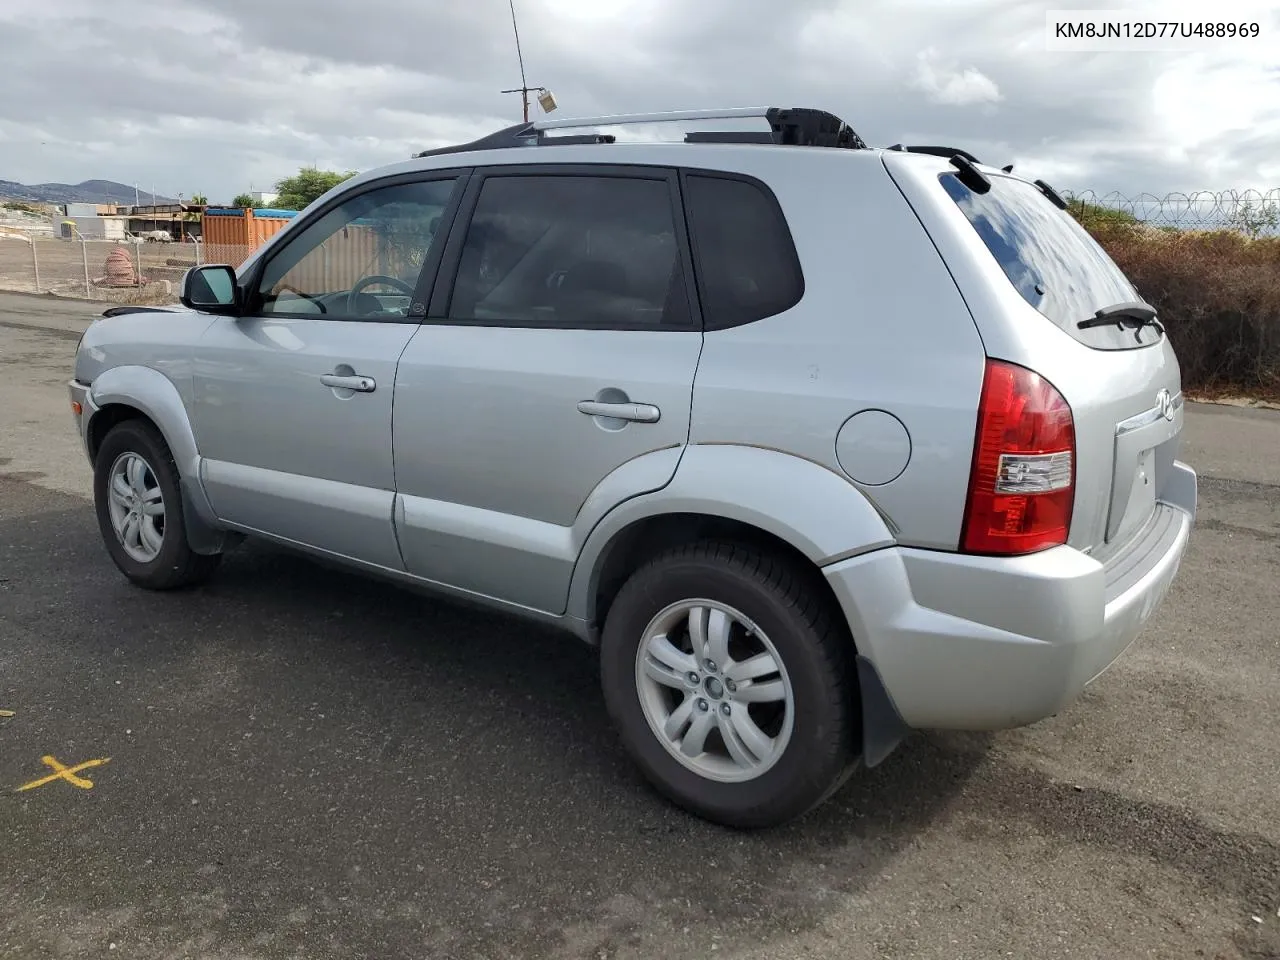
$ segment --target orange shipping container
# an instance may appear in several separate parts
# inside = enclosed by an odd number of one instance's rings
[[[209,263],[223,263],[237,268],[259,247],[269,238],[284,228],[297,213],[293,211],[262,210],[222,208],[208,208],[202,217],[202,231],[205,248],[203,260]]]
[[[376,274],[411,279],[421,265],[426,243],[394,237],[369,222],[356,221],[343,227],[310,252],[279,281],[277,287],[311,294],[324,293],[350,289],[361,278]],[[296,213],[285,211],[217,208],[206,212],[203,222],[205,262],[227,264],[238,268],[252,252],[285,227]]]

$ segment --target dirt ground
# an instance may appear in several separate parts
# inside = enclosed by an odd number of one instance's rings
[[[186,269],[196,264],[193,244],[165,243],[118,243],[110,241],[72,241],[44,238],[28,242],[0,236],[0,291],[55,294],[63,297],[89,298],[114,302],[164,302],[172,297]],[[140,288],[115,288],[100,282],[106,275],[106,257],[119,248],[128,255],[135,279],[140,269],[143,282]],[[39,287],[35,284],[38,266]],[[34,242],[35,263],[32,250]]]

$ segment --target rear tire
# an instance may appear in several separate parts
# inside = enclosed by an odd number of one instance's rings
[[[95,459],[94,494],[96,512],[104,543],[115,564],[130,581],[149,590],[167,590],[189,586],[205,581],[217,568],[222,556],[197,554],[188,547],[179,472],[169,449],[159,431],[147,421],[132,418],[115,425],[104,438]]]
[[[779,825],[806,813],[834,793],[855,767],[859,711],[851,642],[808,570],[755,548],[731,543],[703,542],[676,547],[642,566],[624,585],[609,610],[601,642],[602,685],[608,710],[629,753],[652,784],[676,804],[706,819],[731,827],[758,828]]]

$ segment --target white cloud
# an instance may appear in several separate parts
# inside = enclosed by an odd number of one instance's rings
[[[564,116],[754,104],[817,106],[842,115],[869,143],[954,143],[992,162],[1009,163],[1067,189],[1132,193],[1279,185],[1280,101],[1276,98],[1280,16],[1270,13],[1268,40],[1211,55],[1052,53],[1045,50],[1045,10],[1073,4],[1053,0],[516,0],[528,81],[553,89]],[[108,5],[94,0],[0,0],[0,179],[76,182],[96,177],[152,185],[166,195],[200,192],[222,201],[251,186],[261,189],[305,164],[356,170],[400,160],[415,150],[471,139],[520,119],[519,99],[498,92],[520,84],[507,0],[113,0]]]
[[[935,48],[929,48],[917,55],[917,72],[912,86],[923,91],[933,102],[946,105],[961,106],[983,103],[993,103],[1002,99],[998,85],[975,67],[956,68],[942,63]]]

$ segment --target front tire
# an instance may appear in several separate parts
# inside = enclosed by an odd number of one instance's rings
[[[727,826],[755,828],[778,825],[798,817],[824,801],[845,781],[856,760],[858,702],[850,639],[833,616],[812,575],[787,561],[743,544],[705,542],[676,547],[646,564],[625,583],[609,610],[601,643],[603,689],[609,712],[629,753],[656,788],[677,804],[702,817]]]
[[[201,583],[212,574],[221,559],[220,555],[200,555],[191,550],[187,542],[179,473],[167,444],[154,426],[136,418],[116,424],[103,439],[95,460],[94,496],[99,528],[108,552],[121,572],[135,584],[151,590],[169,590]]]

